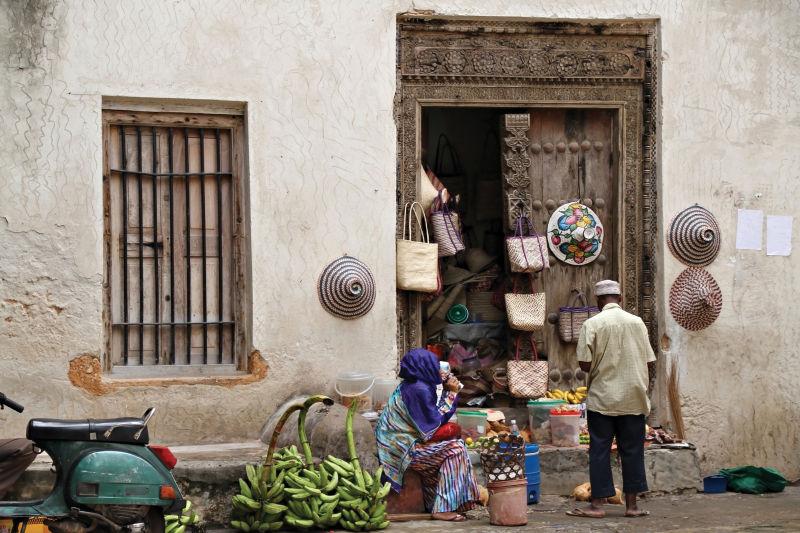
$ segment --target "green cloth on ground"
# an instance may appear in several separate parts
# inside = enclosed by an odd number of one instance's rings
[[[738,492],[752,494],[761,494],[767,492],[782,492],[789,482],[777,470],[770,468],[750,466],[743,466],[734,468],[720,470],[720,474],[726,477],[728,481],[728,490]]]

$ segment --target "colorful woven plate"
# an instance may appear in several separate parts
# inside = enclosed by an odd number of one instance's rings
[[[566,263],[574,265],[583,265],[588,264],[595,260],[601,252],[604,235],[603,227],[597,214],[586,205],[576,202],[571,202],[562,205],[555,210],[550,219],[547,230],[549,247],[555,257]]]

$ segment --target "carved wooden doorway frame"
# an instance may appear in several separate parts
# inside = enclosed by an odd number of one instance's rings
[[[551,107],[603,107],[617,110],[620,128],[621,213],[622,217],[620,274],[626,309],[641,316],[650,331],[651,344],[657,348],[658,331],[656,285],[658,220],[657,211],[657,184],[659,93],[658,19],[588,20],[514,19],[448,17],[433,15],[399,15],[397,25],[397,88],[395,109],[398,132],[397,185],[397,235],[401,234],[402,207],[417,198],[417,171],[419,160],[422,109],[427,106],[460,106],[518,108]],[[397,291],[397,335],[398,357],[421,342],[421,307],[418,295]],[[503,140],[504,176],[514,169],[524,167],[527,155],[524,132],[513,133]]]

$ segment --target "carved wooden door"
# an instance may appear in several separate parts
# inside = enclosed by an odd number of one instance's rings
[[[617,112],[610,109],[562,108],[532,108],[526,113],[509,114],[504,116],[504,182],[508,231],[512,231],[517,217],[523,214],[530,217],[538,233],[546,233],[552,214],[567,202],[580,201],[596,213],[603,228],[602,247],[591,262],[578,265],[563,262],[550,253],[550,269],[537,276],[536,289],[546,291],[548,321],[538,341],[539,350],[548,355],[551,371],[551,388],[569,388],[580,385],[574,375],[578,367],[575,353],[577,344],[564,342],[559,338],[557,317],[560,307],[567,306],[574,288],[583,292],[591,305],[595,305],[593,294],[593,284],[602,279],[619,279],[621,264],[618,251],[619,190]]]

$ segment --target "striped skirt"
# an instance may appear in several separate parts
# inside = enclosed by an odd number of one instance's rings
[[[480,497],[478,487],[473,474],[466,446],[462,440],[451,440],[428,444],[417,444],[410,452],[411,462],[409,467],[421,475],[426,509],[433,513],[454,512],[464,512],[473,508]]]

